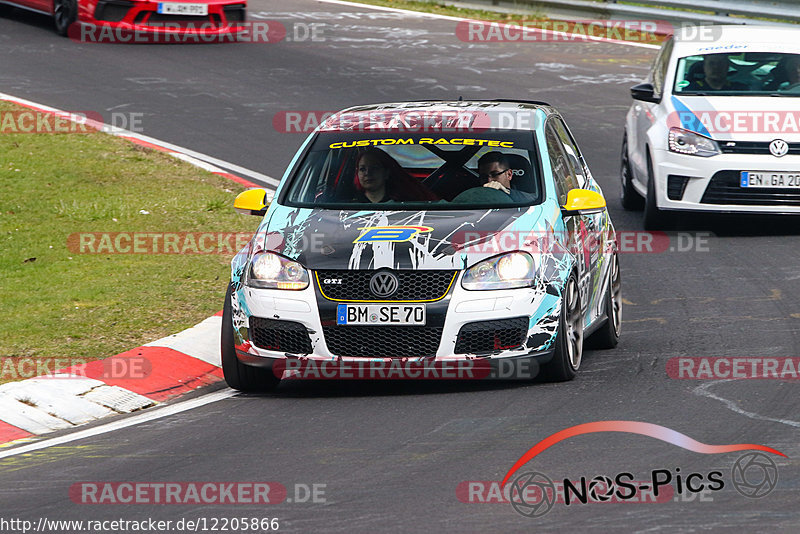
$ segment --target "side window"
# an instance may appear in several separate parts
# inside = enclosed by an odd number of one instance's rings
[[[566,153],[564,147],[554,126],[554,120],[549,120],[545,129],[545,137],[547,145],[548,154],[552,168],[559,204],[562,205],[566,203],[567,194],[571,189],[578,188],[578,183],[570,164]]]
[[[671,36],[663,45],[653,65],[651,73],[652,83],[656,94],[659,95],[663,93],[664,81],[669,64],[674,41]]]
[[[585,186],[586,178],[581,156],[580,152],[574,140],[561,119],[553,118],[552,122],[567,157],[572,173],[576,180],[577,186],[581,188]]]

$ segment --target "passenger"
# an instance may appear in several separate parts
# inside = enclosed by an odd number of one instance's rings
[[[421,201],[438,200],[438,197],[404,170],[397,161],[384,151],[377,148],[367,148],[357,157],[355,182],[356,193],[355,202],[361,202],[380,203],[390,201]]]
[[[530,202],[536,198],[533,194],[512,188],[511,182],[514,176],[508,157],[504,154],[497,151],[485,153],[478,161],[478,166],[479,178],[484,182],[483,187],[493,188],[508,194],[513,202]]]
[[[744,91],[750,89],[746,84],[739,82],[728,80],[728,72],[731,63],[727,54],[713,54],[705,56],[702,62],[702,69],[704,74],[704,78],[691,80],[689,84],[683,91],[701,91],[705,90],[724,91]]]

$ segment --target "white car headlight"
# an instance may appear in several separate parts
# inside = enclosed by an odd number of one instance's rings
[[[669,150],[677,153],[705,157],[710,157],[721,153],[718,145],[714,140],[690,131],[675,127],[671,127],[669,133]]]
[[[257,288],[281,289],[288,290],[301,290],[307,288],[309,284],[309,277],[308,272],[300,263],[293,261],[271,252],[259,252],[254,255],[249,265],[246,285]]]
[[[536,265],[532,256],[525,252],[513,252],[482,261],[467,269],[462,280],[462,288],[469,290],[491,290],[529,287],[533,284],[536,274]]]

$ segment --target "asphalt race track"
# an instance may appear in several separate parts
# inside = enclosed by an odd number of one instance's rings
[[[0,517],[70,519],[280,518],[280,532],[530,532],[560,528],[637,531],[797,531],[800,484],[800,415],[796,380],[679,380],[668,377],[665,366],[672,357],[798,357],[800,324],[799,224],[775,219],[688,218],[671,237],[672,252],[625,254],[621,257],[625,306],[622,339],[616,351],[587,351],[578,379],[565,384],[440,382],[290,382],[268,395],[234,395],[176,415],[0,461]],[[81,44],[56,36],[47,18],[15,11],[0,18],[0,91],[61,109],[140,114],[142,133],[279,178],[305,135],[276,131],[272,117],[286,110],[332,111],[356,104],[425,99],[513,98],[548,101],[561,109],[605,194],[618,231],[641,231],[641,214],[624,212],[619,204],[618,162],[629,87],[645,76],[655,50],[609,43],[463,43],[455,37],[456,22],[308,0],[250,1],[251,19],[280,21],[291,31],[298,24],[321,24],[325,41],[182,46]],[[555,481],[631,472],[637,480],[649,480],[654,469],[679,474],[722,472],[726,483],[721,491],[677,495],[662,502],[557,504],[545,517],[522,517],[507,503],[462,503],[456,490],[463,481],[500,481],[517,459],[540,440],[570,426],[602,420],[633,420],[661,425],[710,445],[753,443],[778,449],[778,486],[761,499],[743,497],[730,485],[732,465],[743,453],[701,454],[649,437],[625,433],[597,433],[570,438],[541,453],[522,470],[543,472]],[[304,501],[304,485],[324,485],[317,502],[287,502],[269,505],[87,505],[71,501],[69,487],[84,481],[187,482],[278,482],[289,489],[288,499]]]

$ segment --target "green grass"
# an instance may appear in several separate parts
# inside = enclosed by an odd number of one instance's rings
[[[68,235],[84,232],[254,232],[258,219],[236,215],[231,206],[242,186],[156,151],[143,148],[118,138],[97,132],[88,134],[0,134],[0,337],[0,357],[67,358],[90,360],[107,357],[192,326],[222,308],[232,254],[79,254],[67,247]],[[0,102],[0,110],[15,109],[12,105]],[[7,381],[9,376],[0,376],[0,382]]]

